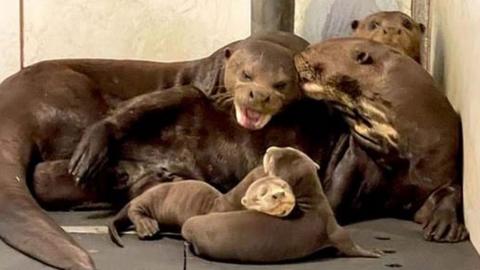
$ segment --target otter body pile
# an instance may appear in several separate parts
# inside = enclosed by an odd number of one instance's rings
[[[302,152],[292,148],[270,147],[264,157],[262,174],[278,177],[285,180],[292,187],[297,204],[291,216],[280,218],[249,210],[217,213],[193,217],[187,220],[182,227],[182,235],[190,243],[195,254],[217,260],[259,263],[269,263],[302,258],[326,247],[333,246],[347,256],[372,257],[379,257],[380,253],[365,250],[353,243],[348,232],[337,224],[332,210],[324,194],[317,175],[318,165]]]

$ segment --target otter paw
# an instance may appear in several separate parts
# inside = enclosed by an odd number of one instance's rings
[[[437,210],[431,217],[423,226],[423,234],[425,239],[429,241],[444,242],[457,242],[466,240],[468,237],[468,232],[464,224],[459,223],[456,217],[456,213],[454,211],[444,210]]]
[[[101,170],[108,161],[108,153],[111,137],[112,139],[108,125],[101,121],[94,124],[86,129],[71,158],[68,171],[74,177],[76,184],[85,185],[88,180],[94,178]]]
[[[153,219],[149,218],[144,218],[140,220],[134,225],[137,227],[135,227],[137,234],[140,239],[147,239],[153,237],[159,230],[159,226],[157,221]]]

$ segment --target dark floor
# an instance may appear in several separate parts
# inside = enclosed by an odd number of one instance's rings
[[[359,270],[387,270],[392,268],[414,270],[480,270],[480,257],[469,242],[454,244],[442,244],[427,242],[422,239],[419,226],[410,222],[391,219],[384,219],[355,224],[348,227],[358,243],[368,248],[377,248],[389,252],[379,259],[351,258],[334,258],[327,252],[305,261],[278,265],[244,265],[213,262],[196,257],[188,252],[185,260],[184,251],[184,245],[182,241],[166,238],[155,241],[138,241],[134,235],[127,235],[123,236],[125,248],[119,248],[113,245],[106,234],[75,234],[74,236],[92,255],[99,269],[104,270],[119,270],[123,269],[134,270],[166,269],[179,270],[185,269],[194,270],[247,269],[276,270],[298,269],[305,270],[346,270],[350,269]],[[0,270],[22,270],[51,269],[12,250],[0,242]],[[93,213],[85,212],[68,213],[51,213],[54,218],[63,225],[105,225],[105,219],[87,219]]]

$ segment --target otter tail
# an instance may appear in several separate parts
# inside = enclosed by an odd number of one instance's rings
[[[128,204],[125,206],[120,210],[109,224],[108,227],[109,234],[112,241],[118,246],[123,248],[124,244],[122,243],[121,238],[118,231],[122,231],[132,224],[129,218],[128,217],[128,209],[130,205],[131,204]]]
[[[29,129],[22,128],[20,119],[12,119],[12,114],[7,117],[0,110],[0,122],[2,126],[0,132],[0,237],[5,243],[32,258],[59,269],[75,269],[90,270],[95,269],[94,263],[88,253],[78,245],[74,239],[57,225],[40,207],[31,195],[27,186],[27,171],[30,164],[32,150],[34,146]]]

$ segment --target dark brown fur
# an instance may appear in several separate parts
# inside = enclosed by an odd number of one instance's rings
[[[247,40],[233,43],[204,59],[194,61],[168,64],[139,61],[93,60],[63,60],[42,62],[26,68],[20,72],[6,79],[0,86],[0,161],[0,202],[3,206],[0,216],[0,238],[13,247],[34,258],[54,267],[64,269],[95,269],[94,265],[88,253],[83,249],[50,218],[42,211],[30,194],[27,186],[31,183],[33,167],[39,162],[65,159],[69,159],[85,128],[95,122],[107,116],[108,112],[115,109],[124,101],[139,95],[175,86],[190,85],[200,89],[204,95],[222,104],[222,94],[226,92],[223,86],[223,70],[228,56],[248,45],[256,42]],[[285,55],[291,55],[285,47],[267,41],[283,39],[294,52],[303,49],[306,43],[299,38],[283,34],[272,38],[268,35],[258,36],[259,48],[285,51]],[[80,178],[95,172],[91,168],[73,171]],[[164,102],[179,103],[173,98]],[[141,148],[138,152],[149,156]],[[133,118],[126,118],[127,123]]]
[[[459,157],[460,151],[460,119],[446,97],[437,89],[431,76],[410,58],[397,53],[390,48],[374,41],[357,38],[346,38],[322,42],[311,46],[296,58],[297,66],[303,79],[303,87],[308,96],[334,103],[337,108],[344,113],[345,118],[351,127],[354,140],[350,140],[350,149],[343,162],[350,171],[343,171],[343,177],[336,178],[337,185],[352,188],[353,179],[359,174],[366,178],[361,188],[370,193],[370,199],[358,199],[363,202],[371,201],[372,213],[380,206],[382,212],[389,211],[412,219],[424,225],[424,237],[429,240],[452,242],[460,241],[467,238],[467,233],[461,218],[462,198]],[[331,78],[341,78],[348,75],[348,85],[354,85],[355,95],[345,89],[345,84],[337,80],[333,84]],[[315,71],[313,66],[322,66],[322,71]],[[384,189],[384,195],[376,192]],[[358,83],[352,84],[352,80]]]
[[[409,56],[419,62],[420,62],[420,51],[421,43],[425,29],[424,25],[416,22],[406,14],[396,11],[389,11],[387,12],[379,12],[370,15],[360,21],[356,20],[352,22],[353,36],[364,38],[376,41],[392,47],[404,54]]]

